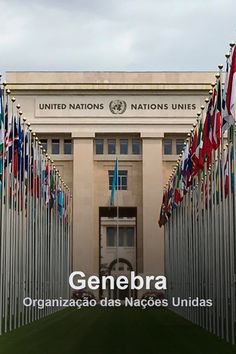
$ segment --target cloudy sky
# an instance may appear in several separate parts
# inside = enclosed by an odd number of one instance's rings
[[[1,53],[0,62],[0,68],[2,72],[9,70],[176,70],[216,70],[218,64],[224,62],[224,55],[228,49],[228,43],[232,40],[236,40],[236,0],[37,0],[0,0],[1,21],[0,42]]]

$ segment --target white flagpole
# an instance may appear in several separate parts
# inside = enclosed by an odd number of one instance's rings
[[[117,275],[115,276],[118,276],[119,266],[119,187],[120,189],[119,182],[119,167],[118,158],[116,158],[117,164],[117,170],[116,181],[117,199],[117,229],[116,246],[116,260],[117,258],[116,271]],[[119,298],[119,291],[117,287],[116,290],[116,297]]]

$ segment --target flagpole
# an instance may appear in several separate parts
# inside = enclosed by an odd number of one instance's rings
[[[229,154],[229,196],[228,194],[229,202],[229,248],[229,257],[230,261],[229,268],[229,295],[231,307],[230,312],[230,317],[229,321],[231,341],[232,344],[235,344],[235,263],[235,231],[236,209],[236,187],[235,180],[236,165],[235,158],[236,154],[235,145],[235,122],[230,128],[228,132]],[[229,59],[232,54],[232,51],[236,43],[230,43],[230,53],[225,54],[227,65],[227,67],[229,63]],[[231,155],[231,149],[232,150],[232,157]],[[233,158],[231,162],[231,157]],[[231,195],[233,191],[233,196]]]
[[[118,178],[119,172],[119,166],[118,159],[116,156],[117,166],[116,180],[117,196],[117,229],[116,246],[116,261],[117,265],[116,266],[116,272],[118,277],[119,263],[119,248],[118,250],[119,244],[119,187],[120,189],[119,182],[119,176]],[[119,298],[119,291],[117,287],[116,290],[116,297]]]
[[[5,158],[4,160],[5,154],[5,118],[6,120],[5,113],[4,104],[8,104],[8,97],[7,90],[5,90],[5,85],[3,85],[3,91],[0,86],[1,94],[3,93],[2,101],[3,107],[1,107],[3,117],[1,117],[2,121],[2,129],[4,129],[4,132],[2,132],[2,139],[1,143],[3,144],[2,149],[1,172],[2,173],[1,188],[0,192],[1,194],[1,217],[0,224],[1,222],[0,239],[0,267],[1,265],[0,274],[0,336],[3,331],[3,319],[4,307],[5,303],[4,302],[5,284],[4,280],[5,266],[5,257],[6,233],[4,228],[6,222],[5,219],[5,213],[7,212],[6,205],[6,199],[4,204],[5,192],[5,181],[4,177],[5,169]],[[1,80],[1,74],[0,76],[0,82]],[[6,195],[7,198],[7,192]]]

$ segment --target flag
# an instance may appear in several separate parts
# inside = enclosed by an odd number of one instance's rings
[[[58,202],[58,213],[61,218],[63,214],[63,194],[61,189],[59,189],[58,192],[57,200]]]
[[[54,169],[50,171],[50,208],[52,209],[54,207],[55,195],[55,183],[56,185],[55,176],[55,171]]]
[[[11,123],[11,127],[8,140],[8,151],[7,149],[8,154],[7,155],[8,162],[10,165],[12,161],[13,149],[13,135],[14,119],[12,115]]]
[[[49,182],[49,166],[47,162],[45,166],[44,182],[44,186],[45,200],[46,204],[48,204],[50,199],[50,195]]]
[[[225,184],[224,189],[225,187],[225,199],[228,196],[229,192],[229,148],[227,152],[226,159],[224,169]]]
[[[40,184],[40,169],[39,160],[40,156],[39,151],[35,144],[35,143],[31,145],[31,165],[30,163],[31,169],[31,191],[32,195],[37,197],[38,198],[39,198]]]
[[[64,210],[63,215],[66,222],[68,222],[69,210],[68,211],[69,201],[68,194],[64,192]]]
[[[175,182],[174,199],[174,206],[176,207],[180,204],[181,198],[181,194],[180,185],[181,177],[180,164],[178,164],[176,176]]]
[[[115,164],[114,170],[113,173],[112,186],[111,191],[110,202],[110,206],[113,206],[114,204],[115,188],[116,190],[117,182],[118,166],[118,159],[116,159]]]
[[[8,149],[9,139],[8,122],[8,105],[6,101],[5,110],[5,150],[7,153]]]
[[[231,146],[230,158],[230,162],[231,176],[231,192],[234,193],[234,148],[235,147]]]
[[[25,179],[28,179],[28,175],[29,161],[29,133],[27,132],[26,131],[24,143],[25,144],[24,149],[24,157],[25,173]]]
[[[202,150],[203,158],[207,159],[208,165],[211,161],[211,153],[213,148],[212,145],[212,117],[211,113],[212,109],[212,97],[209,102],[205,119],[203,127],[202,135],[202,139],[203,143]]]
[[[0,152],[1,154],[3,150],[3,146],[5,138],[5,133],[4,118],[4,114],[3,99],[3,95],[1,87],[0,88]]]
[[[3,98],[3,93],[1,87],[0,88],[0,155],[2,155],[3,151],[4,144],[5,138],[5,133],[4,116]]]
[[[226,76],[224,88],[222,104],[223,112],[222,133],[223,133],[228,129],[234,124],[235,114],[236,91],[236,47],[234,46],[230,57],[227,61],[226,72]]]
[[[192,159],[194,148],[196,151],[197,136],[196,129],[194,135],[192,133],[191,136],[189,144],[189,152],[186,169],[186,186],[189,188],[192,182],[192,175],[193,163]]]
[[[181,167],[181,189],[184,195],[185,193],[186,195],[188,185],[187,176],[187,172],[189,156],[189,144],[187,144],[184,151],[182,158]]]
[[[168,217],[170,217],[172,209],[173,203],[173,180],[171,177],[171,180],[168,186],[167,199],[167,211]]]
[[[167,223],[169,216],[168,218],[167,209],[167,191],[165,190],[163,194],[162,204],[161,206],[159,220],[158,222],[160,228],[161,227]]]
[[[221,122],[222,118],[221,99],[221,83],[220,79],[218,79],[217,83],[217,87],[218,88],[214,89],[213,95],[215,96],[215,102],[214,106],[212,122],[213,128],[213,136],[212,143],[213,147],[215,150],[219,147],[221,139]]]
[[[18,127],[19,137],[17,147],[17,156],[18,160],[17,162],[18,174],[18,178],[21,180],[23,180],[24,172],[24,166],[23,161],[24,157],[23,152],[24,132],[21,125],[21,120],[19,117],[18,123]]]
[[[13,148],[12,165],[12,172],[15,178],[17,177],[18,165],[18,155],[19,137],[19,131],[18,129],[19,127],[17,123],[16,118],[14,120],[14,135]]]
[[[200,120],[198,131],[196,148],[195,152],[192,156],[193,166],[193,175],[196,175],[200,169],[201,170],[203,167],[203,163],[204,165],[202,150],[203,145],[202,134],[202,120]]]

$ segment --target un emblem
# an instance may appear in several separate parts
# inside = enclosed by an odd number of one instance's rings
[[[126,111],[127,105],[125,101],[121,100],[112,100],[109,104],[110,111],[114,114],[122,114]]]

